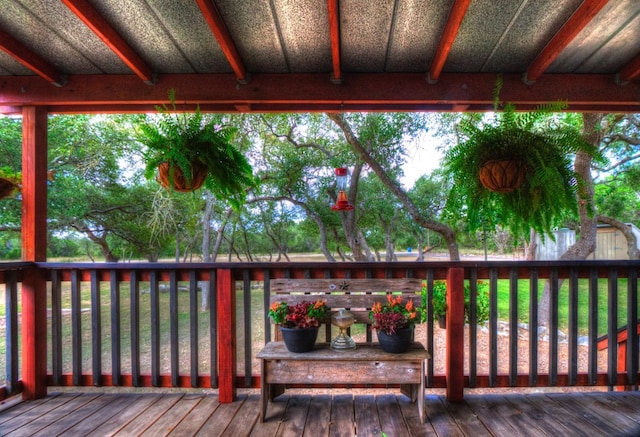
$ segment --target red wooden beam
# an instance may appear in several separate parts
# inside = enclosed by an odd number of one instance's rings
[[[640,77],[640,54],[631,61],[620,71],[618,75],[618,79],[620,83],[625,83]]]
[[[47,113],[44,108],[32,107],[24,107],[23,113],[22,202],[22,244],[23,260],[35,262],[46,261],[47,233]],[[47,395],[46,383],[47,361],[46,269],[35,268],[24,276],[22,286],[22,367],[23,399],[37,399]]]
[[[62,0],[65,5],[93,31],[128,67],[140,78],[147,84],[153,84],[153,74],[152,70],[147,64],[116,31],[98,12],[94,7],[85,0]]]
[[[11,35],[0,29],[0,49],[8,54],[16,60],[55,86],[63,86],[62,74],[55,68],[46,61],[11,36]]]
[[[456,0],[453,6],[443,32],[437,49],[434,56],[428,76],[429,83],[434,83],[438,81],[442,70],[461,25],[463,19],[472,0]]]
[[[247,82],[248,78],[244,64],[238,52],[234,42],[216,6],[209,0],[196,0],[197,3],[202,13],[232,68],[236,75],[238,81],[243,82]]]
[[[339,27],[339,9],[338,0],[328,0],[328,10],[329,24],[331,47],[333,72],[331,80],[335,83],[342,83],[341,68],[340,30]]]
[[[236,328],[235,285],[230,269],[217,269],[216,278],[216,285],[218,317],[217,321],[218,335],[218,379],[219,399],[221,403],[230,403],[236,400],[236,369],[237,361]]]
[[[459,402],[463,400],[464,390],[464,273],[464,268],[458,267],[451,267],[447,275],[447,297],[446,334],[446,361],[445,365],[447,382],[446,395],[447,399],[452,402]]]
[[[525,82],[533,82],[539,79],[548,66],[557,58],[562,51],[582,30],[598,13],[610,0],[585,0],[564,25],[556,34],[542,51],[538,55],[529,67],[525,75]]]
[[[199,105],[203,111],[233,113],[238,111],[238,103],[249,104],[252,112],[389,111],[452,111],[463,105],[470,111],[492,111],[493,105],[492,98],[496,75],[491,73],[475,74],[450,73],[443,75],[437,85],[428,85],[422,73],[384,73],[378,74],[352,73],[345,77],[342,86],[336,86],[327,80],[327,73],[303,74],[253,74],[250,86],[239,87],[234,74],[204,74],[162,75],[156,87],[143,86],[135,75],[91,75],[69,76],[64,88],[52,87],[37,76],[3,76],[0,97],[0,109],[31,105],[45,105],[51,113],[149,112],[154,110],[154,105],[169,103],[166,91],[172,87],[185,103],[185,109]],[[589,111],[610,112],[640,112],[640,81],[633,81],[622,87],[613,82],[611,75],[545,74],[533,85],[523,84],[521,74],[504,74],[501,99],[518,104],[518,110],[535,109],[538,104],[567,100],[571,112]]]

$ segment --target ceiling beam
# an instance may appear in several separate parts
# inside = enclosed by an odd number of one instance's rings
[[[247,83],[249,79],[243,62],[238,52],[235,44],[216,6],[209,0],[195,0],[216,39],[220,47],[236,75],[238,82],[243,83]]]
[[[85,0],[62,0],[63,3],[81,20],[145,83],[150,85],[154,83],[153,72],[151,68],[129,45],[118,33],[98,12],[94,7]]]
[[[436,85],[428,85],[422,73],[362,73],[345,75],[343,84],[338,87],[326,80],[326,73],[303,74],[253,74],[250,87],[238,87],[235,74],[205,74],[161,75],[155,87],[142,86],[136,75],[69,75],[67,84],[61,88],[52,87],[37,77],[3,77],[0,95],[0,109],[9,109],[26,105],[45,105],[51,113],[149,112],[156,105],[169,103],[167,89],[175,89],[185,110],[193,110],[198,103],[203,111],[220,112],[281,112],[366,111],[454,111],[466,107],[470,111],[491,111],[493,107],[493,91],[496,79],[496,74],[466,74],[452,73],[444,75]],[[539,104],[566,100],[570,103],[567,111],[640,112],[640,81],[633,81],[622,87],[611,80],[611,75],[548,74],[542,76],[535,86],[526,85],[519,74],[504,74],[501,99],[517,104],[518,110],[531,110]]]
[[[17,61],[50,83],[56,86],[62,86],[64,82],[63,75],[54,67],[42,58],[4,31],[0,29],[0,49],[5,52]]]
[[[332,65],[333,71],[331,80],[335,83],[342,83],[341,62],[340,35],[339,18],[339,11],[338,0],[328,0],[328,13],[332,60]]]
[[[625,84],[630,81],[636,79],[640,77],[640,55],[638,55],[626,65],[622,69],[617,76],[619,84]]]
[[[435,83],[439,80],[441,72],[457,35],[465,15],[470,4],[471,0],[456,0],[450,13],[429,71],[427,79],[430,83]]]
[[[531,64],[525,73],[524,80],[528,83],[532,83],[539,79],[547,68],[574,39],[610,0],[585,0],[569,19],[549,42],[546,47],[542,50]]]

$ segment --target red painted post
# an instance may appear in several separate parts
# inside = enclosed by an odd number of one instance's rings
[[[449,401],[454,402],[460,402],[463,400],[464,386],[464,268],[454,267],[448,270],[447,281],[446,352],[446,396]]]
[[[236,344],[236,321],[235,288],[231,270],[227,269],[218,269],[216,274],[218,321],[218,379],[219,401],[222,403],[232,403],[236,398],[236,367],[237,363]]]
[[[47,229],[47,113],[46,108],[36,107],[24,107],[23,112],[22,202],[22,259],[26,261],[46,261]],[[44,272],[34,268],[33,271],[26,273],[22,285],[22,365],[23,399],[30,400],[43,397],[47,395],[46,376],[47,355],[46,308],[46,278]]]

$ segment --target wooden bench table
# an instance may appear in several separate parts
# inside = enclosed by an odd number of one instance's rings
[[[413,402],[417,401],[420,418],[424,423],[424,387],[425,373],[424,360],[429,358],[429,354],[421,343],[414,342],[406,353],[394,354],[384,352],[377,343],[357,344],[356,350],[340,351],[331,350],[327,343],[318,343],[313,351],[304,353],[293,353],[288,351],[283,342],[269,342],[257,356],[261,361],[262,382],[261,387],[261,420],[265,421],[268,403],[278,394],[282,393],[286,384],[401,384],[404,393],[408,395]]]

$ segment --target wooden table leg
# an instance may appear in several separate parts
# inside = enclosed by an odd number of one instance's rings
[[[425,391],[425,364],[423,359],[420,366],[420,383],[418,389],[418,403],[419,415],[422,423],[425,423],[425,411],[424,407]]]
[[[260,421],[263,422],[265,421],[268,402],[269,400],[269,385],[266,381],[266,368],[265,361],[267,360],[262,359],[261,362],[261,408]]]

